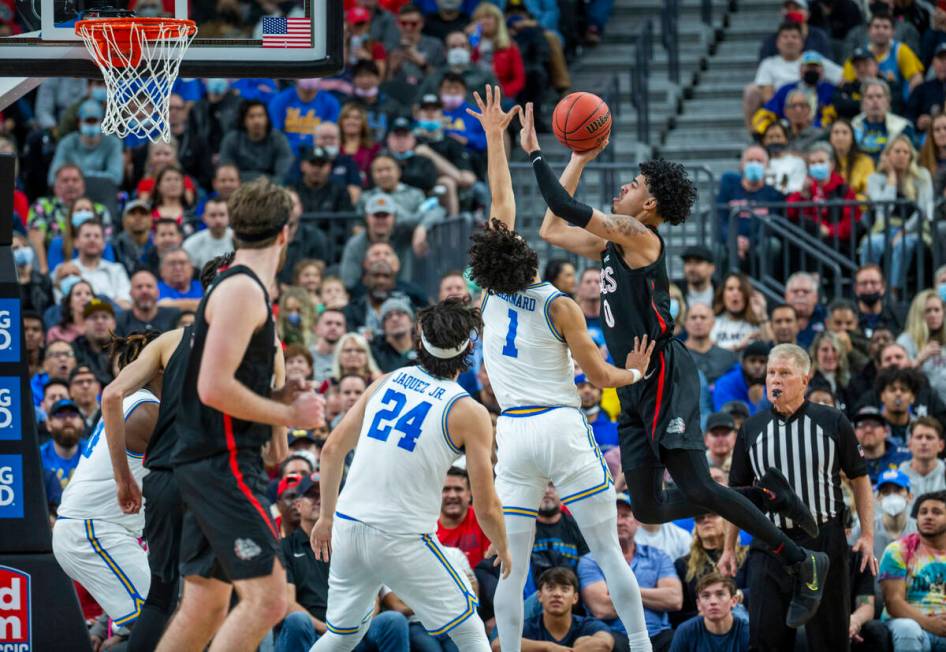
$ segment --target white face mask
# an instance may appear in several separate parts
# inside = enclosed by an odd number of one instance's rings
[[[902,494],[890,494],[883,497],[880,502],[882,511],[889,516],[894,517],[902,513],[907,508],[907,500]]]

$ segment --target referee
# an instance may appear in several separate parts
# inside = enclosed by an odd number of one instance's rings
[[[811,364],[808,354],[797,345],[784,344],[774,347],[768,357],[766,383],[771,409],[759,412],[744,423],[737,437],[729,478],[731,486],[749,486],[763,477],[770,468],[778,468],[821,526],[819,536],[811,538],[789,519],[776,514],[768,514],[775,524],[802,547],[829,554],[830,565],[819,610],[805,626],[809,650],[849,650],[850,584],[849,563],[850,553],[843,526],[845,505],[842,496],[840,475],[842,471],[851,481],[862,532],[854,547],[876,575],[877,561],[873,554],[873,524],[872,491],[864,461],[859,451],[854,431],[846,417],[836,409],[811,403],[805,399]],[[794,650],[796,631],[793,627],[793,618],[800,606],[792,604],[793,586],[797,579],[789,573],[771,548],[757,539],[751,545],[748,561],[749,573],[750,650]],[[739,530],[729,523],[727,530],[725,548],[718,565],[724,573],[735,574],[735,544]]]

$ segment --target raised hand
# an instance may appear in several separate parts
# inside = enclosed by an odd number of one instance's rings
[[[480,111],[479,113],[470,108],[465,109],[467,113],[476,118],[487,132],[502,133],[506,130],[514,117],[520,113],[521,109],[517,104],[508,112],[504,112],[501,107],[501,91],[498,85],[494,86],[486,85],[485,90],[485,103],[478,92],[474,91],[473,96]]]
[[[595,159],[605,150],[609,143],[609,139],[606,139],[603,143],[596,148],[583,152],[572,152],[571,159],[583,165],[586,165]]]
[[[534,124],[533,105],[531,102],[526,104],[525,110],[520,112],[520,122],[521,126],[520,133],[520,145],[524,151],[528,154],[540,149]]]

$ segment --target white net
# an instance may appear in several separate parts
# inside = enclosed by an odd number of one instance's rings
[[[121,138],[131,135],[154,142],[159,140],[167,142],[170,138],[169,116],[169,95],[177,77],[182,59],[196,32],[193,22],[156,19],[123,19],[119,21],[85,20],[76,25],[76,32],[83,40],[93,59],[102,71],[108,94],[102,126],[103,133],[116,135]]]

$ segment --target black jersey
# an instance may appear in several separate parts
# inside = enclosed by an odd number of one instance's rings
[[[172,468],[171,457],[177,437],[175,433],[177,420],[179,415],[181,391],[184,381],[193,338],[193,326],[187,326],[178,345],[168,360],[164,370],[160,407],[156,425],[147,447],[143,461],[144,466],[149,469],[163,469],[168,470]]]
[[[638,269],[631,269],[624,260],[620,246],[610,242],[602,253],[600,285],[601,297],[601,321],[608,350],[616,364],[622,365],[633,348],[634,338],[646,335],[656,343],[656,350],[661,350],[673,335],[674,324],[670,312],[669,280],[665,260],[665,246],[660,234],[653,230],[660,240],[660,254],[657,260],[648,266]]]
[[[268,293],[264,285],[252,270],[244,265],[236,265],[218,275],[207,291],[198,308],[194,325],[193,344],[181,390],[178,425],[178,442],[171,459],[176,464],[189,462],[223,453],[232,453],[241,450],[259,454],[260,448],[271,436],[271,427],[265,424],[243,421],[202,404],[198,395],[197,384],[208,328],[204,313],[208,299],[221,284],[231,277],[241,274],[250,276],[263,290],[267,306],[267,317],[262,327],[253,334],[242,360],[235,373],[235,378],[250,390],[261,396],[270,397],[274,369],[275,329]]]

